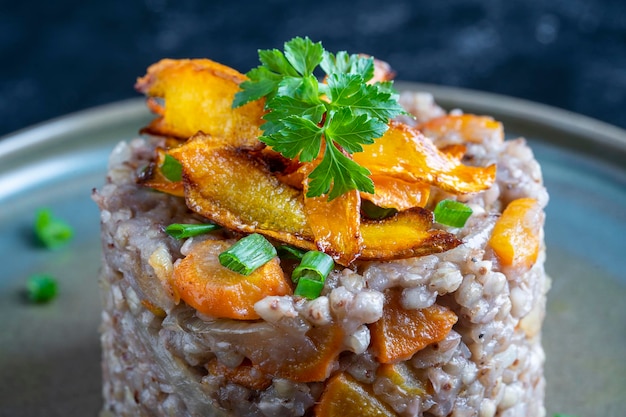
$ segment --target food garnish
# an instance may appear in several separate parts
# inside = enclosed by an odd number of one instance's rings
[[[37,211],[34,226],[34,233],[39,242],[45,247],[49,249],[56,249],[68,243],[73,236],[73,228],[65,222],[65,221],[54,216],[51,210],[46,208],[42,208]]]
[[[362,151],[362,145],[371,144],[387,130],[388,120],[406,112],[398,103],[390,82],[367,83],[374,77],[374,59],[342,52],[335,55],[325,50],[320,42],[314,43],[308,38],[297,38],[285,43],[285,53],[275,49],[258,51],[262,65],[246,73],[249,79],[241,84],[242,91],[235,94],[234,108],[266,97],[265,108],[268,112],[262,117],[266,122],[260,126],[264,134],[259,139],[287,158],[310,162],[321,156],[321,160],[315,169],[308,174],[311,180],[306,196],[315,197],[327,194],[329,201],[353,189],[374,193],[374,185],[366,168],[356,163],[347,155]],[[326,75],[322,83],[313,73],[319,65]]]
[[[138,80],[136,87],[149,96],[148,104],[158,116],[144,131],[178,139],[164,149],[158,149],[155,161],[140,183],[160,191],[184,197],[189,208],[214,223],[239,233],[258,233],[272,240],[306,251],[318,250],[331,256],[339,265],[348,266],[358,260],[392,260],[446,251],[459,245],[460,241],[451,233],[433,228],[433,213],[424,207],[436,205],[434,186],[452,195],[480,192],[492,186],[495,180],[495,164],[486,167],[465,165],[461,162],[467,148],[462,144],[450,144],[440,149],[418,129],[398,121],[395,117],[404,113],[392,88],[390,68],[380,73],[381,64],[373,58],[344,52],[333,54],[308,38],[295,38],[285,44],[284,52],[275,49],[258,51],[261,65],[245,74],[209,60],[164,60],[150,67],[147,75]],[[499,122],[463,117],[460,121],[446,120],[430,127],[436,129],[476,126],[497,130]],[[315,73],[319,67],[325,74],[320,80]]]
[[[276,248],[260,234],[255,233],[247,236],[239,240],[229,248],[223,252],[219,254],[219,260],[221,265],[231,270],[247,276],[253,272],[258,268],[277,256]]]
[[[217,230],[222,228],[221,226],[214,224],[210,223],[200,224],[189,224],[173,223],[165,228],[165,232],[171,236],[177,239],[181,239],[186,238],[197,236]]]
[[[56,297],[58,290],[57,280],[52,276],[48,274],[36,274],[28,277],[26,284],[26,294],[29,301],[36,303],[44,303],[49,301]]]
[[[292,274],[292,281],[298,284],[293,294],[312,299],[317,298],[320,294],[323,288],[326,278],[334,266],[334,262],[331,257],[322,252],[316,251],[309,251],[304,254],[299,265],[294,270]]]
[[[174,158],[169,154],[165,154],[163,162],[161,166],[161,170],[163,174],[169,181],[176,182],[182,180],[182,166],[179,161]]]
[[[440,224],[455,227],[463,227],[473,211],[470,207],[463,203],[453,200],[445,199],[438,202],[433,212],[435,217],[435,221]]]

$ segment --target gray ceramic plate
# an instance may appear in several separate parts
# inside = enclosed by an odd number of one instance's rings
[[[118,141],[132,138],[150,118],[142,99],[113,104],[64,117],[0,139],[0,254],[0,416],[96,416],[100,406],[100,380],[98,327],[100,310],[97,280],[99,264],[99,218],[96,206],[90,199],[91,189],[103,183],[108,153]],[[464,90],[399,83],[397,87],[432,91],[444,107],[491,115],[504,122],[508,137],[524,136],[529,139],[540,162],[551,198],[547,213],[546,237],[548,248],[547,270],[553,279],[544,331],[544,342],[547,354],[546,370],[548,415],[558,412],[587,416],[623,416],[623,403],[626,390],[626,208],[626,132],[596,121],[552,108],[509,98]],[[68,247],[53,252],[34,246],[31,226],[36,208],[48,207],[60,217],[66,218],[76,230],[75,238]],[[60,283],[60,296],[48,305],[29,305],[24,301],[22,290],[27,276],[44,271],[57,276]]]

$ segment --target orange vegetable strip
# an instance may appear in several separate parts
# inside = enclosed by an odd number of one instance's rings
[[[375,187],[375,194],[361,193],[361,198],[368,200],[380,207],[387,208],[394,208],[401,211],[416,207],[425,207],[428,201],[431,185],[421,182],[411,182],[396,178],[384,175],[372,175],[371,178]]]
[[[360,383],[344,372],[340,372],[332,377],[326,385],[321,397],[314,410],[315,417],[342,417],[349,416],[372,417],[393,417],[398,416],[391,407],[375,397],[370,387]]]
[[[249,103],[237,109],[232,109],[233,96],[240,90],[239,84],[247,79],[244,75],[229,67],[207,59],[180,60],[164,59],[149,67],[145,76],[138,79],[135,88],[148,96],[148,107],[159,116],[143,130],[149,133],[186,139],[200,131],[213,136],[217,140],[224,140],[235,146],[256,147],[262,146],[258,139],[261,134],[260,126],[264,112],[264,101],[260,100]],[[155,98],[160,98],[165,101],[165,105],[160,104]]]
[[[432,119],[416,127],[428,137],[435,139],[450,137],[454,135],[458,136],[464,142],[478,143],[489,142],[501,143],[504,139],[504,132],[503,125],[499,122],[488,116],[481,116],[470,114],[464,114],[460,115],[447,115]]]
[[[375,175],[386,175],[402,179],[406,181],[421,181],[437,186],[445,191],[457,194],[482,191],[491,187],[495,180],[496,166],[492,165],[487,167],[477,167],[462,165],[454,155],[449,155],[437,149],[431,140],[427,139],[419,130],[393,120],[387,132],[373,144],[364,146],[364,151],[353,155],[354,161],[367,168]]]
[[[448,308],[436,304],[425,309],[405,310],[400,303],[401,291],[395,290],[388,290],[385,295],[385,305],[382,318],[378,321],[369,325],[371,334],[371,348],[374,354],[381,363],[394,363],[410,359],[414,354],[430,344],[444,339],[457,321],[457,316]]]
[[[370,220],[361,222],[361,232],[363,239],[363,249],[360,259],[366,260],[387,259],[397,259],[406,258],[441,252],[454,248],[461,243],[454,235],[440,230],[430,230],[432,226],[432,213],[424,209],[417,208],[398,213],[394,216],[383,220]]]
[[[259,233],[307,250],[317,249],[313,242],[313,233],[307,223],[302,192],[282,183],[271,174],[267,167],[247,153],[228,147],[211,146],[204,135],[198,134],[178,148],[173,149],[169,152],[180,161],[183,167],[183,179],[187,204],[191,209],[216,223],[228,228],[248,233]]]
[[[327,195],[311,198],[305,197],[304,202],[305,213],[307,217],[307,222],[312,229],[315,243],[319,250],[331,256],[338,263],[345,266],[357,259],[361,251],[360,214],[360,193],[356,190],[352,190],[328,202]],[[314,169],[314,165],[307,163],[302,167],[301,171],[306,172],[305,176],[303,193],[306,197],[309,183],[308,173]]]
[[[188,255],[175,265],[173,276],[173,285],[182,300],[205,315],[218,318],[229,318],[243,320],[253,320],[261,317],[254,311],[254,304],[267,296],[276,295],[286,295],[292,293],[291,285],[284,274],[277,257],[266,263],[247,276],[242,275],[222,266],[218,258],[219,254],[229,248],[233,242],[207,240],[195,244]]]
[[[508,205],[496,223],[488,244],[493,249],[498,258],[503,265],[508,266],[529,268],[536,262],[540,247],[541,229],[544,219],[544,214],[537,200],[530,198],[521,198],[513,201]]]

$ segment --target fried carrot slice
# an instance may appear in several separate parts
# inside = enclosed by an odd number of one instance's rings
[[[156,158],[154,162],[150,164],[144,172],[142,172],[138,179],[138,183],[141,185],[146,186],[165,193],[181,197],[184,197],[184,187],[182,181],[172,181],[165,176],[161,169],[164,163],[167,152],[164,148],[156,148]]]
[[[357,259],[360,254],[362,241],[360,229],[361,218],[360,213],[360,193],[356,190],[352,190],[328,202],[327,195],[311,198],[305,197],[304,204],[307,221],[313,232],[314,240],[318,250],[322,251],[334,258],[336,262],[345,266]],[[306,163],[299,171],[304,172],[304,194],[308,193],[308,186],[309,182],[308,175],[316,166],[312,163]]]
[[[510,202],[496,223],[488,244],[493,249],[501,263],[506,266],[529,268],[535,263],[539,252],[541,238],[540,234],[544,219],[544,214],[537,200],[530,198],[521,198]]]
[[[242,320],[252,320],[260,318],[254,309],[254,304],[265,297],[273,295],[284,295],[292,293],[291,285],[285,276],[276,257],[254,271],[249,275],[245,276],[222,266],[219,261],[218,257],[220,253],[228,249],[232,244],[225,241],[207,240],[195,244],[188,255],[175,265],[172,282],[181,299],[200,312],[208,316],[219,318],[230,318]]]
[[[366,260],[387,259],[398,259],[412,257],[441,252],[454,248],[461,243],[454,235],[440,230],[431,230],[432,224],[432,213],[424,209],[417,208],[398,213],[394,216],[381,220],[362,221],[361,226],[361,232],[363,239],[363,249],[360,259]]]
[[[262,145],[257,139],[262,133],[260,129],[264,112],[264,100],[257,100],[236,109],[231,108],[234,96],[240,89],[239,84],[247,79],[244,75],[229,67],[207,59],[180,60],[164,59],[149,67],[145,76],[138,79],[135,85],[136,90],[148,96],[148,107],[159,116],[143,130],[149,133],[164,136],[172,136],[185,139],[200,131],[213,136],[214,140],[224,140],[233,145],[257,148]],[[157,98],[164,100],[165,105],[161,104]]]
[[[430,193],[430,185],[422,182],[411,182],[396,178],[384,175],[372,175],[371,178],[375,187],[375,194],[361,192],[361,198],[370,201],[379,207],[388,208],[394,208],[401,211],[417,207],[426,207]]]
[[[354,161],[367,168],[375,175],[385,175],[413,182],[420,181],[439,187],[445,191],[457,194],[476,192],[490,188],[495,180],[496,166],[492,165],[487,167],[476,167],[464,165],[453,155],[442,152],[418,130],[402,123],[395,121],[391,121],[387,132],[373,144],[364,146],[363,151],[353,154]]]
[[[181,146],[169,151],[173,156],[180,161],[183,167],[183,179],[187,204],[191,209],[216,223],[228,228],[249,233],[257,232],[304,249],[317,249],[313,243],[313,235],[306,219],[302,192],[282,183],[269,172],[268,168],[248,153],[229,147],[211,146],[210,138],[202,134],[198,134]]]
[[[397,415],[389,406],[374,396],[372,390],[367,386],[355,380],[345,372],[340,372],[332,377],[327,383],[320,399],[314,410],[315,417],[339,417],[350,416],[373,417],[393,417]]]
[[[401,306],[401,291],[395,290],[388,290],[385,294],[385,305],[383,311],[383,317],[378,321],[369,325],[371,336],[371,342],[370,346],[374,354],[381,363],[394,363],[410,359],[414,354],[430,344],[444,339],[457,321],[457,317],[449,308],[436,305],[423,309],[407,310]]]
[[[461,115],[447,115],[435,118],[428,121],[417,126],[427,137],[435,139],[448,138],[459,138],[462,142],[481,143],[501,143],[504,139],[504,131],[502,123],[499,122],[488,116],[480,116],[472,114],[463,114]]]
[[[321,206],[329,203],[309,201],[311,205],[307,213],[302,192],[281,182],[271,174],[266,166],[250,154],[236,149],[207,144],[206,135],[198,134],[181,146],[169,151],[183,165],[183,180],[187,205],[196,212],[216,223],[228,228],[248,233],[258,233],[306,250],[317,250],[316,237],[310,223],[309,214],[318,220],[316,230],[323,249],[343,254],[339,257],[343,263],[355,257],[353,242],[347,241],[354,238],[353,231],[359,231],[363,239],[361,254],[361,259],[372,260],[390,260],[441,252],[457,246],[460,242],[452,235],[444,231],[432,230],[432,214],[424,209],[407,210],[384,220],[361,222],[356,230],[354,221],[360,222],[359,216],[343,225],[333,210],[343,210],[345,222],[357,209],[356,196],[339,198],[336,206]],[[328,231],[335,227],[339,228],[330,235]],[[329,217],[318,222],[324,215]]]

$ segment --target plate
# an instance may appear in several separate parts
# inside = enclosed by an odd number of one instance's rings
[[[103,184],[108,154],[118,141],[131,139],[151,118],[141,98],[99,107],[50,121],[0,139],[0,245],[2,264],[0,275],[0,371],[0,416],[97,416],[101,403],[99,329],[100,305],[97,278],[100,262],[99,211],[90,198],[92,189]],[[626,157],[626,132],[601,122],[539,104],[475,91],[399,82],[397,88],[432,92],[439,104],[448,109],[460,108],[467,112],[491,115],[504,123],[508,137],[526,136],[541,164],[550,199],[545,230],[548,253],[546,268],[553,279],[543,337],[546,352],[547,404],[548,417],[557,412],[588,416],[623,416],[623,394],[626,390]],[[32,238],[32,226],[35,210],[45,206],[72,225],[77,234],[68,246],[51,252],[37,246]],[[60,296],[47,305],[26,304],[23,294],[24,281],[30,274],[48,272],[59,278]]]

